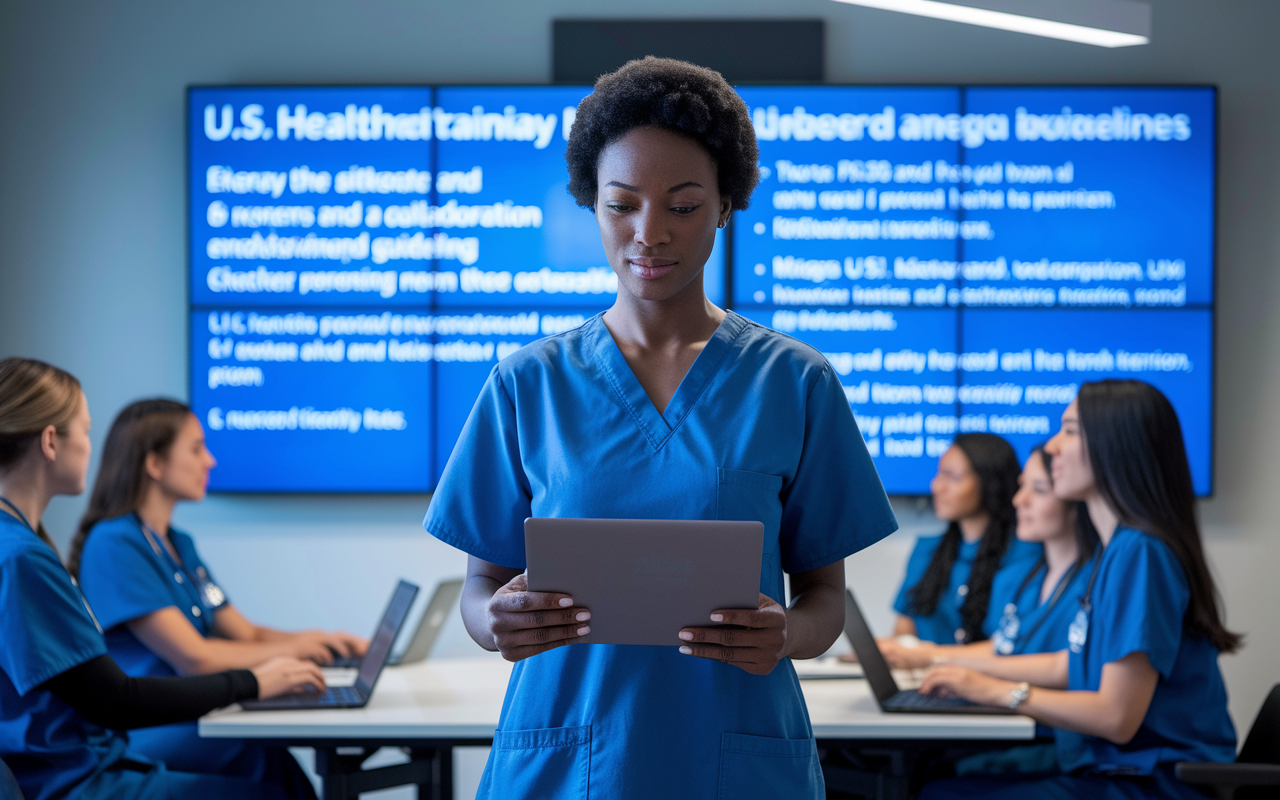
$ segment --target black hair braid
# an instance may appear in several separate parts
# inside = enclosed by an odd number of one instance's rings
[[[953,442],[965,455],[980,484],[980,505],[989,518],[967,584],[967,593],[961,607],[962,644],[986,638],[982,628],[989,604],[992,582],[1012,538],[1017,515],[1011,501],[1017,490],[1017,481],[1021,470],[1013,447],[1001,437],[986,433],[965,433],[957,436]],[[951,522],[920,581],[908,591],[912,613],[922,616],[933,614],[942,595],[949,587],[952,568],[959,553],[961,534],[958,523]]]

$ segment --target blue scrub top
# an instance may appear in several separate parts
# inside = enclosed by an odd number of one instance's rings
[[[109,653],[127,674],[137,677],[164,677],[177,675],[174,670],[133,635],[125,623],[169,606],[176,606],[204,637],[212,636],[216,611],[228,602],[199,555],[190,536],[171,527],[169,538],[180,559],[177,563],[158,540],[152,545],[134,513],[98,522],[90,531],[83,547],[80,570],[80,584],[105,631]]]
[[[928,616],[912,613],[910,592],[921,580],[944,534],[933,536],[919,538],[908,561],[905,577],[893,606],[895,611],[912,619],[916,627],[916,635],[919,639],[940,644],[955,644],[963,639],[963,624],[961,609],[968,591],[968,580],[982,540],[970,543],[961,541],[947,588],[940,596],[934,612]],[[993,577],[993,588],[1002,573],[1013,572],[1025,577],[1026,570],[1043,552],[1041,545],[1012,538],[1002,559],[997,575]],[[989,637],[994,629],[984,625],[984,632]]]
[[[78,665],[107,654],[107,649],[80,593],[54,551],[29,528],[7,513],[0,513],[0,756],[13,772],[27,800],[40,800],[63,796],[79,784],[119,760],[126,753],[127,737],[90,723],[47,690],[37,688],[46,681]]]
[[[523,521],[528,517],[760,520],[765,529],[760,591],[783,602],[783,572],[804,572],[834,563],[893,532],[896,522],[839,381],[822,355],[805,345],[729,312],[660,414],[628,366],[599,314],[572,331],[538,341],[500,362],[490,375],[447,465],[423,524],[436,537],[483,560],[513,568],[525,568]],[[805,704],[794,670],[786,660],[764,677],[719,662],[681,655],[675,629],[670,647],[570,644],[515,664],[479,797],[795,797],[822,797],[822,780]]]
[[[1101,547],[1086,562],[1075,566],[1061,576],[1045,602],[1041,602],[1041,590],[1048,567],[1042,559],[1035,561],[1028,570],[1009,569],[1000,571],[993,582],[989,612],[984,627],[989,630],[995,655],[1008,655],[1057,652],[1068,648],[1068,630],[1084,600],[1089,581],[1099,560]]]
[[[1083,767],[1148,775],[1158,765],[1181,761],[1233,762],[1236,738],[1227,707],[1227,695],[1218,664],[1218,651],[1207,639],[1186,634],[1182,623],[1191,597],[1185,572],[1171,549],[1156,536],[1131,528],[1119,527],[1104,551],[1090,598],[1091,608],[1080,608],[1070,630],[1069,665],[1069,689],[1098,691],[1103,667],[1136,652],[1145,653],[1160,676],[1152,700],[1138,733],[1124,746],[1099,738],[1059,729],[1057,736],[1059,762],[1064,772]]]

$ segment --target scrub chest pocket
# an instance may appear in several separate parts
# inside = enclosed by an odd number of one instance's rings
[[[824,797],[824,787],[814,739],[784,739],[732,733],[723,733],[721,741],[719,800],[772,800],[810,798],[816,799]]]
[[[761,591],[771,596],[779,589],[773,586],[781,577],[780,544],[778,534],[780,530],[782,510],[780,493],[784,479],[778,475],[720,468],[717,473],[717,520],[756,521],[763,523],[765,532],[761,566]],[[773,597],[780,603],[785,600],[781,595]]]
[[[485,797],[507,796],[561,800],[585,800],[589,795],[591,728],[586,726],[531,730],[496,731],[489,759],[478,795]],[[500,781],[501,791],[490,785],[494,780]]]

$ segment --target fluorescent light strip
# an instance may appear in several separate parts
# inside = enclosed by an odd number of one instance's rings
[[[981,26],[1111,48],[1148,44],[1149,38],[1140,35],[1078,25],[932,0],[835,0],[844,3]]]

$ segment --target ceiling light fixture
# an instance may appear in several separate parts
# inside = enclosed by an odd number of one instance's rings
[[[835,0],[848,4],[898,12],[1111,48],[1146,44],[1150,42],[1151,10],[1149,3],[1132,0],[1071,0],[1067,3],[1048,0],[888,0]]]

